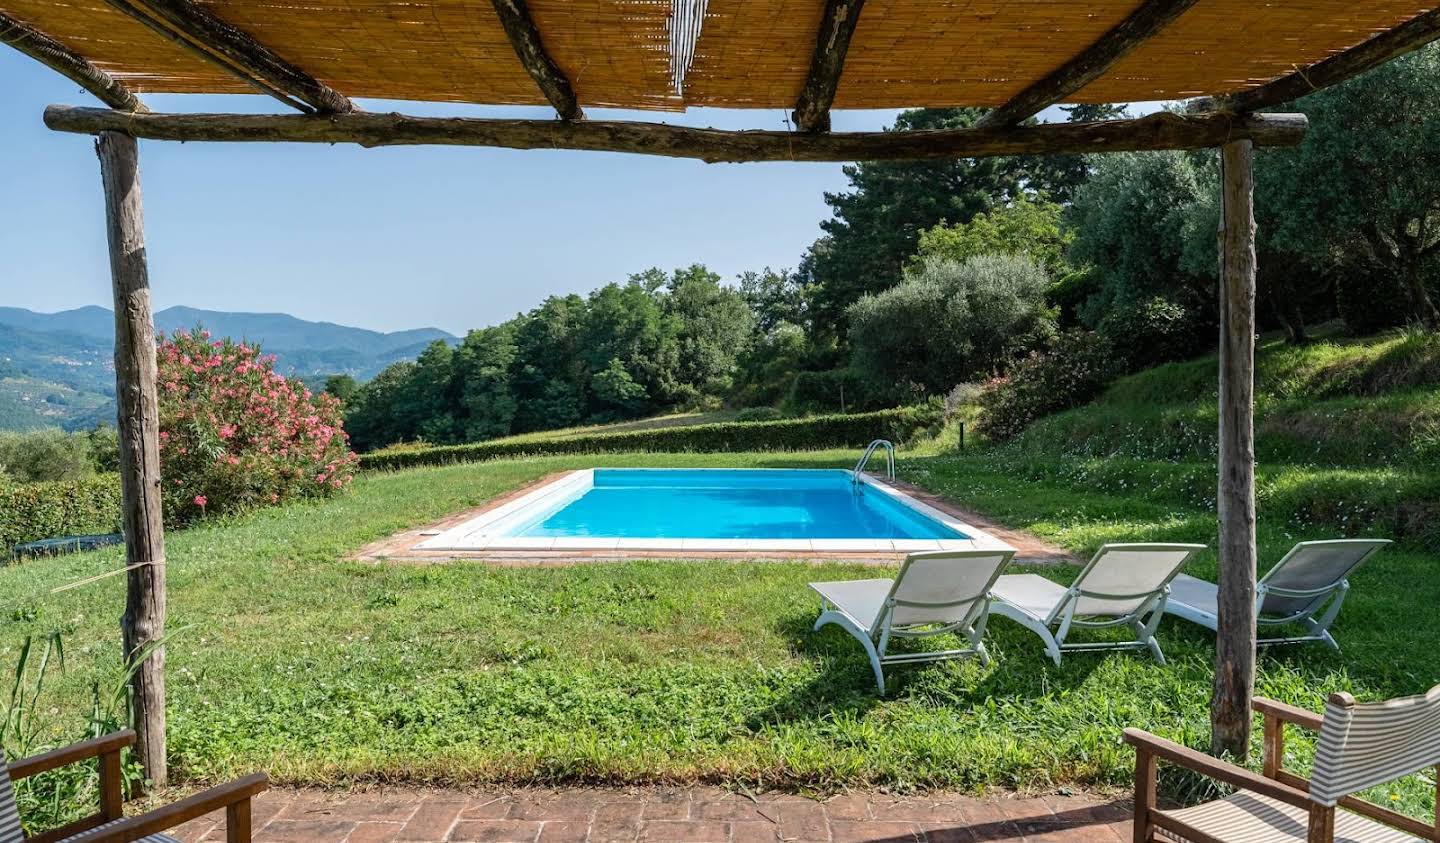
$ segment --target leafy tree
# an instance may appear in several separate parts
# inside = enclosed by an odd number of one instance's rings
[[[1112,153],[1096,158],[1093,174],[1077,193],[1067,217],[1075,234],[1070,254],[1077,264],[1092,266],[1099,280],[1100,296],[1091,302],[1089,323],[1096,324],[1106,308],[1166,295],[1179,301],[1191,310],[1213,310],[1214,271],[1217,264],[1212,228],[1207,260],[1183,260],[1196,213],[1219,191],[1215,168],[1207,165],[1214,153],[1203,159],[1186,152]],[[1199,267],[1211,267],[1206,274]]]
[[[90,436],[84,433],[67,433],[55,428],[26,432],[0,431],[0,476],[7,476],[19,482],[36,482],[84,479],[94,475],[96,467]]]
[[[510,433],[519,406],[514,392],[512,368],[515,362],[517,349],[512,325],[507,325],[475,330],[468,333],[454,357],[454,376],[460,383],[460,399],[464,441],[470,442],[503,436]]]
[[[415,369],[414,361],[402,361],[389,365],[374,378],[362,385],[346,408],[346,427],[356,448],[363,451],[415,437],[415,431],[398,425],[393,410]]]
[[[765,333],[758,335],[738,362],[740,373],[737,380],[737,388],[732,394],[733,401],[741,406],[772,405],[778,402],[791,390],[797,373],[806,369],[810,358],[810,350],[805,332],[800,326],[782,321]]]
[[[456,412],[458,392],[454,377],[454,351],[448,343],[439,339],[429,345],[416,360],[414,372],[401,392],[394,410],[399,424],[415,436],[428,442],[442,444],[463,441]]]
[[[1021,158],[1021,164],[1029,173],[1029,189],[1061,205],[1067,205],[1073,200],[1075,192],[1089,177],[1092,171],[1091,161],[1086,156],[1078,154],[1046,155]],[[1112,104],[1077,104],[1060,107],[1066,116],[1065,122],[1075,123],[1104,121],[1127,117],[1125,106]]]
[[[348,403],[355,395],[359,385],[354,377],[348,374],[330,375],[325,381],[324,392],[333,396],[343,402]]]
[[[1433,296],[1440,259],[1440,83],[1440,47],[1430,46],[1335,87],[1304,97],[1293,105],[1310,117],[1310,129],[1297,149],[1267,151],[1257,167],[1258,222],[1275,248],[1302,257],[1315,269],[1336,270],[1357,281],[1380,271],[1399,279],[1406,294],[1396,309],[1432,330],[1440,329],[1440,314]]]
[[[967,223],[936,226],[920,234],[916,255],[910,260],[913,267],[930,258],[940,258],[957,261],[984,254],[1026,255],[1057,279],[1070,271],[1065,259],[1065,250],[1074,234],[1061,228],[1062,206],[1042,199],[1038,200],[1023,196],[976,215]]]
[[[1089,268],[1089,281],[1096,291],[1077,309],[1081,323],[1106,335],[1122,358],[1135,368],[1190,355],[1212,345],[1217,311],[1216,199],[1219,188],[1215,153],[1171,152],[1123,153],[1096,157],[1092,177],[1079,189],[1066,217],[1075,234],[1069,256],[1078,264]]]
[[[783,325],[809,327],[810,299],[813,292],[812,285],[799,273],[784,269],[775,271],[767,267],[760,272],[746,271],[739,276],[740,290],[754,318],[755,330],[762,335],[769,335]]]
[[[754,318],[741,291],[721,285],[719,277],[699,264],[674,272],[667,283],[663,308],[676,332],[675,345],[677,350],[675,379],[689,391],[691,401],[697,398],[718,400],[728,395],[734,384],[738,361],[750,345],[754,323]]]
[[[816,331],[840,333],[846,308],[863,295],[886,289],[901,281],[903,264],[914,253],[920,233],[943,223],[964,223],[996,203],[1016,196],[1025,188],[1025,173],[1013,158],[985,158],[890,162],[864,162],[843,167],[851,189],[841,193],[827,193],[824,198],[834,215],[820,224],[825,236],[810,248],[801,265],[802,274],[815,286],[812,302]],[[904,131],[968,127],[985,112],[980,108],[915,109],[900,113],[891,131]]]
[[[516,369],[514,384],[518,406],[514,427],[517,432],[563,427],[578,422],[582,411],[580,392],[585,373],[585,363],[580,356],[582,327],[585,317],[585,300],[576,295],[548,297],[540,306],[515,321]]]
[[[984,255],[958,262],[932,257],[907,274],[905,281],[892,289],[862,298],[849,311],[855,363],[878,387],[903,383],[930,394],[941,392],[960,382],[988,376],[1004,368],[1010,359],[1043,342],[1054,334],[1054,320],[1043,299],[1050,280],[1045,271],[1023,256]]]
[[[678,326],[664,310],[648,283],[650,277],[642,273],[625,284],[609,284],[592,293],[587,300],[581,333],[580,355],[587,376],[605,370],[615,358],[626,362],[629,374],[643,389],[652,402],[659,404],[670,403],[680,391],[675,376],[679,365]],[[608,418],[614,409],[606,406],[601,411]]]
[[[612,358],[604,369],[594,375],[591,382],[593,393],[600,410],[592,415],[593,419],[604,421],[632,416],[644,410],[649,396],[644,387],[635,381],[618,358]]]

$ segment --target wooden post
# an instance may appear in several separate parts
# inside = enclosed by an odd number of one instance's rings
[[[1253,398],[1256,257],[1253,206],[1253,144],[1246,139],[1223,144],[1221,156],[1219,412],[1219,480],[1218,485],[1219,561],[1216,662],[1211,706],[1212,754],[1244,759],[1248,754],[1256,654],[1256,533],[1254,491]]]
[[[1135,786],[1132,831],[1134,843],[1150,843],[1153,835],[1153,827],[1150,817],[1157,804],[1157,759],[1146,746],[1136,744]]]
[[[159,788],[167,784],[165,709],[164,649],[154,645],[164,637],[166,612],[165,549],[160,492],[159,427],[156,385],[157,361],[145,249],[136,139],[108,130],[99,134],[96,143],[103,181],[116,322],[114,359],[116,376],[122,516],[128,571],[126,607],[122,621],[123,651],[127,664],[148,647],[154,647],[131,678],[137,751],[147,777]]]

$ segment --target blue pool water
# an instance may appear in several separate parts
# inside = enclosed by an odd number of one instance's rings
[[[579,494],[553,503],[502,530],[507,535],[528,537],[850,539],[965,539],[964,535],[895,500],[879,490],[853,485],[848,470],[644,470],[596,469],[593,486]]]

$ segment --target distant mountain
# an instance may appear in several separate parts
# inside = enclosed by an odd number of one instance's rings
[[[44,426],[85,427],[113,415],[113,312],[103,307],[89,306],[55,313],[40,313],[20,308],[0,307],[0,429],[24,429]],[[155,314],[156,329],[169,333],[201,325],[213,334],[258,343],[265,352],[277,355],[277,370],[313,381],[326,375],[346,373],[364,381],[391,363],[414,358],[436,339],[454,344],[458,338],[437,328],[426,328],[386,333],[325,322],[311,322],[285,314],[212,311],[173,306]]]

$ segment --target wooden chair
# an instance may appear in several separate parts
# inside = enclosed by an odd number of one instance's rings
[[[226,811],[226,843],[248,843],[251,839],[251,798],[268,788],[268,777],[263,773],[257,773],[203,792],[138,816],[124,818],[121,764],[121,751],[136,742],[134,731],[125,730],[6,765],[0,755],[0,843],[134,843],[175,843],[174,839],[161,832],[222,808]],[[92,758],[99,758],[100,780],[100,806],[96,813],[60,828],[27,838],[22,835],[11,782]]]
[[[1431,767],[1437,768],[1437,793],[1440,797],[1440,685],[1425,694],[1362,705],[1345,693],[1331,695],[1323,716],[1269,699],[1255,698],[1254,705],[1264,716],[1263,776],[1137,729],[1126,729],[1125,740],[1136,748],[1134,843],[1168,839],[1198,843],[1406,843],[1424,841],[1440,842],[1440,815],[1430,824],[1361,799],[1352,794]],[[1162,809],[1156,806],[1157,759],[1164,759],[1239,789],[1233,795],[1188,808]],[[1283,769],[1284,728],[1287,723],[1320,733],[1310,780]]]

